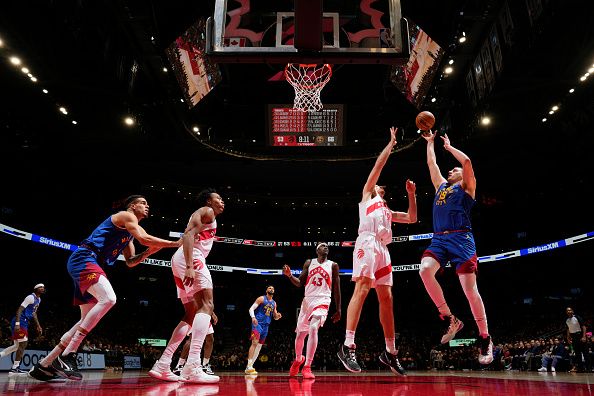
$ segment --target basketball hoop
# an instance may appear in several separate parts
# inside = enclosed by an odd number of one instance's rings
[[[326,64],[319,66],[315,64],[301,64],[289,63],[285,68],[285,79],[294,87],[295,93],[294,108],[306,112],[322,110],[323,106],[320,100],[320,92],[328,82],[332,75],[332,65]]]

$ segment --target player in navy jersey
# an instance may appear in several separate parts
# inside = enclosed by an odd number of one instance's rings
[[[248,354],[248,361],[245,373],[249,375],[257,374],[257,372],[253,367],[254,362],[256,361],[262,346],[264,343],[268,333],[268,329],[272,319],[279,320],[282,316],[277,310],[276,302],[273,299],[275,290],[273,286],[268,286],[266,290],[266,294],[257,298],[249,310],[250,317],[252,318],[252,330],[250,338],[252,342]]]
[[[47,356],[34,366],[29,375],[36,379],[46,381],[59,376],[76,380],[82,379],[82,375],[77,371],[76,352],[85,337],[97,324],[100,320],[116,303],[115,293],[101,266],[113,264],[121,253],[124,257],[127,265],[131,268],[143,262],[146,258],[165,247],[179,247],[182,242],[165,240],[150,235],[139,225],[139,221],[149,216],[149,206],[144,196],[134,195],[126,199],[123,210],[110,216],[102,222],[68,259],[67,268],[74,284],[74,305],[80,306],[81,318],[72,328],[61,337],[60,342]],[[133,241],[134,237],[141,244],[149,248],[137,255]]]
[[[7,356],[16,351],[15,357],[13,363],[10,373],[26,373],[26,371],[20,369],[19,366],[28,342],[28,329],[30,321],[35,325],[38,336],[42,335],[42,329],[37,316],[37,312],[41,299],[41,295],[45,293],[45,289],[44,284],[40,283],[35,285],[32,293],[26,297],[18,308],[15,316],[11,322],[13,345],[0,352],[0,358]]]
[[[420,275],[428,293],[437,308],[442,319],[449,318],[449,328],[441,339],[441,343],[448,343],[463,326],[462,322],[452,314],[446,302],[442,289],[435,276],[438,270],[450,263],[455,268],[479,330],[479,363],[488,365],[493,359],[493,344],[489,334],[484,304],[478,290],[476,278],[477,264],[477,256],[470,218],[470,211],[475,202],[476,179],[470,158],[466,154],[452,146],[447,134],[441,137],[446,151],[450,152],[463,167],[456,167],[449,171],[447,181],[441,174],[437,164],[434,146],[436,133],[429,131],[423,135],[427,143],[427,162],[430,172],[431,179],[436,191],[433,207],[433,221],[434,235],[430,245],[423,254],[420,269]]]

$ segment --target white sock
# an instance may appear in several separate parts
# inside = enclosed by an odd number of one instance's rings
[[[345,340],[344,345],[348,347],[356,343],[354,342],[355,336],[355,331],[347,330],[346,329]]]
[[[159,361],[164,364],[170,365],[172,360],[173,355],[181,343],[182,343],[191,327],[189,324],[183,321],[180,321],[174,330],[170,339]]]
[[[73,352],[77,352],[78,349],[80,345],[88,333],[86,330],[80,331],[82,330],[77,330],[67,346],[62,353],[62,356],[65,356]]]
[[[248,359],[247,368],[252,368],[253,366],[253,364],[254,360],[252,359]]]
[[[254,362],[257,361],[258,356],[262,347],[262,344],[257,344],[255,348],[251,363],[250,366],[251,368]]]
[[[386,350],[390,353],[394,355],[398,352],[397,351],[395,347],[395,338],[385,338],[385,340]]]
[[[192,327],[192,339],[190,347],[188,359],[187,358],[188,363],[200,362],[200,355],[203,343],[209,328],[211,317],[210,315],[201,312],[197,313],[194,319]]]
[[[8,347],[1,352],[0,353],[0,358],[3,357],[7,356],[14,352],[18,349],[18,342],[14,340],[14,344],[9,347]]]
[[[16,360],[15,360],[13,365],[12,368],[13,369],[17,369],[20,365],[20,361]]]
[[[203,358],[203,364],[202,362],[203,366],[205,366],[209,364],[209,362],[210,358]]]

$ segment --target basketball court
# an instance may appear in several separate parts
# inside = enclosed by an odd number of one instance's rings
[[[339,372],[316,373],[316,380],[304,380],[300,378],[288,378],[286,373],[268,373],[251,376],[234,373],[217,373],[221,378],[220,383],[213,385],[204,385],[161,382],[151,378],[144,372],[91,372],[86,374],[82,382],[55,380],[44,384],[22,375],[9,376],[4,373],[0,375],[0,391],[4,394],[77,394],[82,396],[106,394],[117,395],[196,395],[257,396],[280,395],[308,396],[337,394],[344,395],[404,396],[409,395],[480,395],[484,396],[552,394],[562,396],[580,396],[591,395],[594,390],[594,376],[590,374],[552,374],[508,372],[411,372],[405,377],[397,377],[383,373],[373,372],[356,375]]]

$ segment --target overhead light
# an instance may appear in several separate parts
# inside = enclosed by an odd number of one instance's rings
[[[42,91],[45,95],[46,94],[49,92],[47,89],[43,89]]]
[[[542,118],[542,120],[541,120],[543,123],[547,121],[547,118]]]
[[[17,66],[21,64],[22,63],[20,59],[18,57],[14,56],[12,57],[10,57],[10,61],[12,64]]]
[[[550,111],[549,112],[550,115],[554,114],[554,111],[552,110]]]
[[[587,77],[589,77],[590,73],[588,72],[586,72],[584,76]]]
[[[588,69],[588,73],[594,73],[594,66]]]
[[[65,115],[69,114],[68,113],[66,108],[64,107],[59,107],[59,111]]]
[[[556,105],[552,107],[551,110],[556,111],[560,108]]]
[[[72,124],[75,125],[77,125],[77,121],[73,120],[72,119]]]
[[[36,77],[32,76],[31,78],[30,76],[30,80],[33,82],[37,82],[38,81]]]
[[[483,118],[482,116],[481,123],[483,125],[488,125],[492,122],[491,121],[490,117],[486,116],[484,116]]]
[[[22,67],[21,70],[23,73],[28,75],[29,73],[30,75],[30,72],[28,68],[24,67]]]
[[[162,71],[166,73],[167,71],[168,73],[168,71],[167,67],[164,67],[163,66]]]
[[[134,118],[128,116],[124,118],[124,122],[126,125],[131,126],[135,124],[135,122]]]
[[[576,89],[572,88],[569,90],[569,93],[573,93],[575,90]]]
[[[182,98],[180,98],[180,102],[184,103],[184,99]]]
[[[433,103],[435,103],[437,99],[434,97],[431,99],[432,104]]]
[[[0,41],[0,48],[4,46],[3,40],[1,38]]]
[[[582,76],[581,78],[580,76],[580,81],[582,81],[582,82],[586,80],[587,78],[587,76]]]
[[[459,38],[459,42],[462,43],[464,43],[466,41],[466,37],[465,32],[462,32],[462,36]]]
[[[229,139],[229,143],[232,143],[234,141],[231,139]]]
[[[199,132],[199,127],[197,126],[193,126],[193,129],[192,127],[193,132]]]
[[[449,66],[445,68],[444,72],[447,74],[451,74],[453,72],[453,68]]]
[[[355,138],[354,143],[358,143],[359,141],[360,140],[356,139]]]
[[[254,143],[256,143],[256,140],[254,139],[251,141]]]
[[[31,78],[34,76],[29,72],[26,73],[29,78]],[[27,69],[26,68],[24,68],[20,70],[24,71],[23,70],[23,69]]]
[[[449,65],[453,65],[454,64],[454,60],[452,59],[450,59],[448,63]]]

